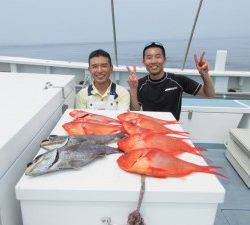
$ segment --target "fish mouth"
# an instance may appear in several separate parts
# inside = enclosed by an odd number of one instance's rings
[[[51,150],[56,149],[62,147],[63,147],[68,143],[69,137],[65,136],[51,135],[48,138],[48,139],[43,140],[40,145],[40,147],[46,150]]]
[[[42,160],[41,156],[43,155],[40,155],[36,157],[33,162],[29,162],[27,165],[27,167],[25,171],[25,175],[32,175],[33,170],[36,168],[36,167]]]
[[[46,153],[38,155],[39,156],[35,157],[33,161],[28,163],[25,171],[25,175],[32,176],[36,176],[44,174],[51,171],[50,169],[58,162],[59,158],[59,152],[60,151],[56,150],[56,154],[52,157],[55,157],[52,163],[48,166],[43,169],[42,169],[40,165],[44,159],[45,161],[47,160],[43,157]]]

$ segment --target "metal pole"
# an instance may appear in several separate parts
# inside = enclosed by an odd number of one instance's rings
[[[194,23],[192,29],[189,40],[185,55],[184,61],[182,66],[182,70],[184,70],[188,54],[192,40],[195,28],[198,18],[200,11],[203,1],[204,0],[200,0],[198,11],[197,11]]]
[[[113,33],[114,50],[115,52],[115,65],[118,66],[118,61],[117,46],[116,35],[115,20],[114,8],[114,4],[113,0],[111,0],[111,5],[112,17]]]

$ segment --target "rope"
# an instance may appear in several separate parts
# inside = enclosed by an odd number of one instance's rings
[[[128,218],[127,225],[147,225],[144,222],[143,218],[141,216],[139,211],[140,211],[141,206],[145,191],[145,176],[143,175],[141,175],[141,186],[137,208],[136,210],[129,214]]]

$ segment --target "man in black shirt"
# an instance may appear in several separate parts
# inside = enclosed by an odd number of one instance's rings
[[[179,119],[181,110],[182,96],[183,92],[194,95],[198,94],[205,97],[214,97],[215,94],[213,82],[208,72],[208,65],[204,59],[205,53],[204,51],[199,61],[195,53],[194,56],[196,66],[202,78],[204,84],[200,84],[193,80],[182,75],[178,75],[164,72],[164,65],[166,61],[165,49],[161,43],[153,42],[147,45],[146,45],[143,51],[143,62],[149,74],[146,76],[138,80],[136,74],[136,68],[130,69],[132,68],[127,67],[129,74],[129,78],[128,82],[130,87],[131,99],[131,110],[140,110],[141,106],[144,111],[160,111],[171,112],[178,121]]]

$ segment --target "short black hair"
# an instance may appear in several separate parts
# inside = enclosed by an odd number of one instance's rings
[[[90,59],[93,59],[91,58],[102,56],[108,58],[108,60],[111,66],[112,64],[111,58],[109,53],[101,49],[98,49],[94,51],[89,54],[88,62],[90,65]]]
[[[146,50],[150,48],[160,48],[162,51],[162,55],[163,53],[164,58],[166,58],[165,52],[165,48],[164,47],[161,43],[157,42],[151,42],[145,46],[143,50],[143,58],[144,60]]]

